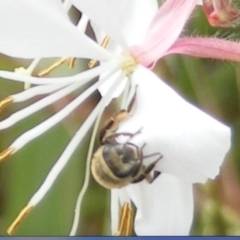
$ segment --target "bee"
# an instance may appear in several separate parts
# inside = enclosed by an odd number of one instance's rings
[[[99,184],[108,189],[121,188],[128,185],[132,183],[137,183],[145,179],[151,184],[161,173],[157,171],[154,171],[152,176],[151,174],[159,160],[163,157],[160,153],[155,153],[144,156],[143,154],[143,150],[146,144],[139,148],[139,147],[129,141],[139,133],[141,133],[141,129],[134,133],[116,133],[117,130],[120,123],[129,117],[129,111],[125,110],[121,110],[113,115],[107,122],[104,128],[100,132],[99,136],[99,140],[101,145],[94,154],[92,160],[91,164],[91,168],[92,174],[94,178]],[[158,157],[153,162],[146,166],[143,163],[143,159],[153,157],[156,156]],[[129,137],[128,141],[124,143],[117,143],[116,138],[120,136],[125,136]]]

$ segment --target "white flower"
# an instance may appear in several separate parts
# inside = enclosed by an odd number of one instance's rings
[[[145,143],[144,152],[145,156],[152,153],[160,152],[163,156],[157,165],[155,169],[163,173],[150,185],[144,182],[137,184],[132,184],[125,189],[115,190],[112,194],[116,195],[121,201],[125,201],[130,198],[137,207],[137,214],[135,224],[135,229],[138,235],[185,235],[189,234],[190,229],[193,217],[193,202],[192,183],[203,183],[209,178],[213,180],[218,173],[224,157],[230,146],[230,129],[217,121],[187,102],[163,82],[158,79],[155,75],[139,65],[132,77],[132,83],[137,85],[137,106],[131,118],[121,124],[117,132],[126,132],[135,133],[142,127],[141,134],[137,135],[130,141],[140,147]],[[144,164],[147,165],[154,161],[154,157],[150,159],[144,159]],[[118,206],[116,200],[114,208]],[[116,223],[112,227],[116,230]]]
[[[137,84],[137,107],[132,118],[121,125],[118,131],[133,132],[143,126],[142,133],[132,139],[135,144],[139,146],[146,142],[145,154],[156,152],[160,152],[164,157],[155,168],[163,173],[151,186],[143,182],[139,184],[132,185],[120,190],[113,190],[112,214],[118,209],[118,201],[124,202],[132,200],[137,208],[137,215],[135,225],[135,230],[138,235],[188,234],[191,225],[193,212],[192,183],[205,181],[216,176],[225,154],[229,148],[230,133],[229,128],[223,125],[185,101],[146,68],[151,66],[161,57],[167,54],[169,49],[175,42],[181,32],[184,25],[198,1],[194,0],[167,0],[157,12],[157,4],[155,0],[122,0],[116,3],[109,0],[75,0],[71,1],[84,15],[77,27],[69,21],[60,1],[56,0],[29,1],[23,0],[16,2],[12,0],[0,0],[0,14],[1,18],[0,25],[1,36],[0,43],[0,52],[11,56],[25,58],[64,57],[74,57],[92,59],[100,61],[101,65],[71,77],[42,79],[4,71],[0,71],[0,76],[10,80],[26,82],[38,85],[21,93],[11,96],[2,102],[2,107],[11,102],[24,101],[39,94],[46,93],[52,93],[43,99],[16,113],[0,123],[0,129],[8,128],[19,121],[77,89],[89,82],[95,77],[100,75],[100,79],[60,111],[34,128],[26,132],[13,142],[9,148],[0,155],[0,160],[7,156],[15,153],[32,140],[45,132],[69,114],[87,98],[93,92],[100,88],[103,98],[74,136],[40,188],[30,200],[27,206],[23,211],[23,215],[40,202],[52,185],[58,175],[66,164],[86,133],[111,99],[124,91],[127,95],[122,104],[125,108],[130,102]],[[103,49],[84,34],[88,17],[100,43],[107,34],[112,41],[107,49]],[[112,229],[116,233],[118,214],[113,214]],[[67,1],[64,7],[68,7],[71,2]],[[17,219],[13,226],[18,223],[20,219]],[[173,20],[179,15],[178,21]]]

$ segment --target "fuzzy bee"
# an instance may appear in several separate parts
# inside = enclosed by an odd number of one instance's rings
[[[104,128],[100,132],[99,136],[99,140],[101,145],[97,150],[93,156],[91,165],[91,169],[93,176],[98,183],[104,187],[110,189],[123,187],[131,183],[136,183],[146,179],[150,184],[159,176],[160,172],[153,170],[157,163],[163,156],[159,153],[154,153],[149,155],[143,156],[143,149],[146,144],[145,144],[140,148],[134,144],[129,141],[138,134],[141,134],[141,129],[135,133],[116,133],[119,124],[126,119],[129,115],[129,111],[125,110],[121,110],[112,116],[107,122]],[[116,138],[123,135],[129,137],[128,141],[124,143],[117,143]],[[156,156],[158,157],[153,162],[146,166],[143,163],[143,159],[153,157]],[[152,171],[154,171],[152,176],[151,173]]]

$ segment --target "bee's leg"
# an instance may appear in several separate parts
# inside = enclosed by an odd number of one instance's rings
[[[149,165],[148,166],[144,172],[145,172],[146,175],[147,173],[146,180],[150,183],[151,183],[162,173],[160,172],[155,170],[153,173],[153,176],[152,176],[149,174],[154,168],[158,162],[159,161],[162,159],[163,155],[159,153],[155,153],[151,154],[143,157],[146,158],[147,158],[157,154],[159,154],[159,157],[154,162]]]
[[[112,136],[116,133],[113,133],[116,131],[119,124],[119,123],[123,121],[127,118],[128,118],[129,114],[127,110],[120,110],[120,111],[114,114],[106,123],[104,128],[100,131],[99,136],[99,141],[101,144],[105,144],[105,143],[109,142],[110,138],[113,139],[114,137]]]
[[[122,136],[127,136],[131,138],[133,134],[129,133],[114,133],[104,138],[104,140],[103,144],[108,143],[118,142],[116,140],[117,137]]]
[[[131,182],[132,183],[136,183],[140,182],[145,179],[149,182],[147,183],[151,183],[162,173],[158,171],[154,171],[153,176],[151,176],[149,175],[150,171],[149,173],[144,173],[140,175]]]
[[[132,138],[138,134],[140,134],[142,129],[141,127],[137,132],[133,133],[125,132],[118,133],[114,133],[104,138],[104,143],[111,143],[116,142],[116,138],[120,136],[125,136],[129,137],[129,138],[125,144],[130,144],[129,142]]]
[[[142,174],[141,174],[136,178],[132,181],[132,183],[136,183],[142,181],[144,179],[145,179],[150,183],[151,183],[162,173],[158,171],[154,171],[152,178],[149,174],[155,167],[158,162],[163,156],[159,153],[154,153],[146,156],[143,157],[146,158],[151,157],[155,155],[159,155],[159,156],[154,162],[150,164],[146,167],[145,168]]]
[[[136,183],[140,182],[146,178],[146,175],[144,174],[142,174],[140,175],[131,182],[132,183]]]
[[[114,138],[118,137],[115,134],[116,131],[120,123],[128,118],[133,108],[136,98],[136,91],[135,89],[135,93],[132,99],[129,104],[129,105],[127,109],[123,109],[112,115],[112,116],[106,123],[103,129],[100,131],[99,136],[99,141],[101,145],[106,144],[104,143],[114,142]],[[121,135],[130,136],[130,137],[137,134],[129,134],[123,133],[118,135],[118,136]],[[137,85],[136,88],[137,90]]]
[[[152,178],[151,176],[149,180],[148,178],[148,182],[151,183],[162,173],[158,171],[154,171]]]

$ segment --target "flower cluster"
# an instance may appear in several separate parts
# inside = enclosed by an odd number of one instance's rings
[[[161,153],[162,157],[154,169],[162,173],[151,185],[143,181],[120,189],[111,190],[112,233],[119,232],[119,206],[127,206],[128,211],[132,202],[136,207],[137,211],[134,223],[134,230],[139,235],[188,235],[193,217],[193,183],[203,183],[209,178],[214,179],[230,146],[230,129],[186,101],[154,74],[151,70],[157,61],[167,55],[180,54],[206,58],[240,61],[239,43],[230,40],[202,37],[182,37],[181,32],[199,1],[195,0],[167,0],[159,7],[156,0],[123,0],[119,1],[103,0],[67,0],[63,3],[59,0],[36,0],[26,1],[0,0],[0,19],[0,52],[13,57],[35,59],[28,69],[12,72],[1,70],[0,76],[11,81],[18,81],[35,85],[24,91],[8,97],[0,103],[0,110],[11,103],[22,102],[42,94],[49,94],[46,97],[15,113],[0,123],[0,129],[6,129],[87,84],[92,83],[86,90],[54,115],[17,138],[0,156],[0,162],[14,154],[30,142],[58,123],[71,113],[95,91],[99,91],[103,97],[73,137],[43,183],[14,222],[9,229],[9,234],[13,232],[16,226],[26,214],[42,200],[92,125],[98,122],[106,106],[116,97],[122,96],[122,108],[126,110],[136,92],[136,106],[130,118],[120,124],[117,132],[134,133],[141,129],[141,133],[132,138],[130,142],[140,148],[146,143],[142,154],[147,155],[156,152]],[[65,59],[75,58],[91,60],[89,69],[73,76],[53,78],[42,78],[31,76],[32,72],[41,59],[49,57],[61,57]],[[67,14],[71,6],[75,6],[83,15],[76,26],[72,24]],[[89,22],[97,39],[96,43],[84,33]],[[76,233],[77,220],[75,220],[71,235]],[[91,150],[87,165],[88,169],[92,154]],[[208,1],[204,1],[204,10],[208,5]],[[97,77],[99,78],[97,82],[92,80]],[[146,159],[146,164],[151,160]]]

